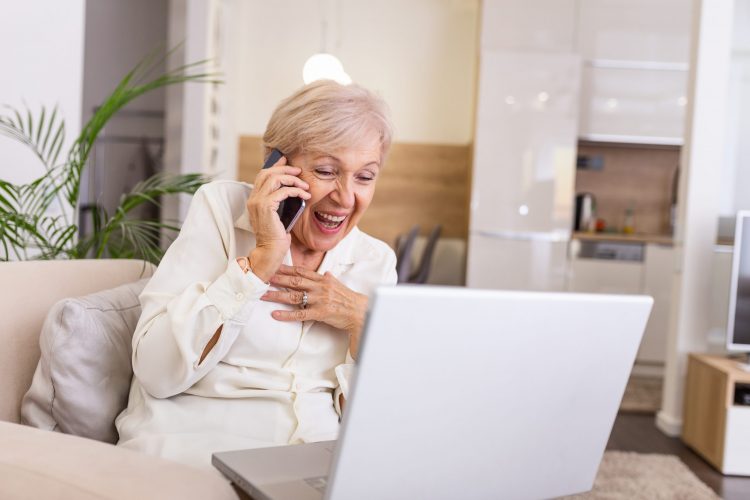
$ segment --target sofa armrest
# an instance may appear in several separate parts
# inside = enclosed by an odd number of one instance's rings
[[[238,500],[238,495],[227,481],[216,471],[189,466],[92,440],[33,428],[6,422],[0,423],[0,498],[28,499],[47,498],[72,499],[107,499],[161,498]]]

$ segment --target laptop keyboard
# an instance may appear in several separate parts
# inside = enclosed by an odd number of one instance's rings
[[[316,477],[306,478],[305,481],[307,484],[321,493],[325,493],[327,485],[327,476]]]

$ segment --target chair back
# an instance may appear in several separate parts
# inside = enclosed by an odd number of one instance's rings
[[[408,282],[411,272],[411,268],[412,252],[416,238],[419,232],[420,226],[416,225],[411,228],[409,232],[404,235],[400,235],[397,239],[396,245],[397,253],[397,269],[398,283],[403,283]]]
[[[442,230],[442,226],[439,224],[434,227],[429,236],[423,251],[418,268],[414,274],[409,278],[409,283],[420,284],[426,283],[429,278],[430,270],[436,245]]]
[[[55,303],[64,298],[80,296],[138,280],[152,275],[155,268],[152,264],[139,260],[113,259],[83,260],[30,261],[0,263],[0,282],[3,288],[0,304],[0,317],[3,321],[0,333],[0,420],[20,423],[20,410],[22,398],[29,388],[40,357],[39,336],[48,311]]]

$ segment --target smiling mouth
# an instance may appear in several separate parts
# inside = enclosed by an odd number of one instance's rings
[[[317,220],[324,228],[329,229],[337,229],[346,219],[347,215],[337,216],[315,211],[314,215]]]

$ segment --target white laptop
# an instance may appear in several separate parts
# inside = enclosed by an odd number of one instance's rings
[[[549,498],[591,490],[653,303],[651,297],[477,290],[445,287],[399,286],[379,288],[374,295],[352,394],[346,408],[338,441],[216,453],[212,463],[255,500],[446,499]]]

